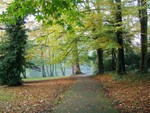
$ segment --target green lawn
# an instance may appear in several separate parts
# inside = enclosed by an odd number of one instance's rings
[[[53,77],[41,77],[31,78],[21,79],[24,81],[38,81],[45,80],[56,79],[68,77],[69,76],[57,76]]]

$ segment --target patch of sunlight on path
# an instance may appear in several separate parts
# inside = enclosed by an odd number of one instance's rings
[[[69,90],[69,91],[64,94],[65,96],[65,97],[60,104],[58,104],[55,108],[54,113],[119,113],[112,105],[110,100],[106,98],[102,92],[102,86],[101,86],[93,79],[87,76],[81,76],[81,75],[77,77],[77,81],[76,82]]]

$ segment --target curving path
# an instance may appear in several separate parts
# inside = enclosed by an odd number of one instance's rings
[[[77,81],[69,90],[69,91],[64,94],[65,96],[65,97],[60,104],[58,104],[55,108],[54,113],[120,113],[111,105],[111,101],[109,99],[105,98],[103,93],[102,92],[102,87],[93,79],[87,76],[82,76],[84,77],[77,77]]]

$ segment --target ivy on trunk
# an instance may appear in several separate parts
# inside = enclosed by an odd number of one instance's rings
[[[8,36],[6,42],[3,46],[3,52],[4,58],[0,66],[0,82],[2,85],[15,86],[22,85],[21,76],[19,75],[24,72],[25,60],[25,48],[26,44],[27,36],[25,33],[25,30],[23,26],[24,24],[25,23],[23,18],[18,18],[16,21],[16,23],[9,25],[7,25],[7,29],[6,32]]]

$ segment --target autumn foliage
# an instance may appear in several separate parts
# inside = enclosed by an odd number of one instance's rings
[[[111,75],[102,75],[95,77],[98,82],[104,86],[104,90],[106,91],[106,96],[107,96],[113,99],[113,103],[117,109],[118,109],[122,112],[120,113],[149,113],[150,109],[150,81],[148,80],[136,80],[132,81],[120,80],[119,81],[114,79],[113,78]]]
[[[58,99],[56,98],[60,99],[59,95],[62,93],[72,85],[70,84],[73,84],[75,80],[73,78],[69,78],[70,79],[47,80],[49,81],[34,82],[24,83],[24,85],[23,86],[15,87],[0,87],[0,112],[7,113],[19,113],[24,112],[29,113],[38,112],[42,112],[46,111],[47,112],[51,112],[54,108],[55,101]],[[2,96],[3,94],[3,98]]]

